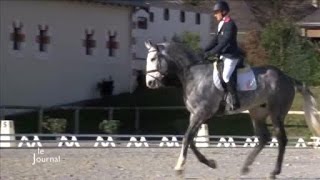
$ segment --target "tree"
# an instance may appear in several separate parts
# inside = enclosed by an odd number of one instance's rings
[[[265,49],[261,44],[261,33],[260,31],[252,30],[247,33],[245,40],[240,46],[245,52],[246,56],[246,60],[249,64],[257,66],[264,65],[268,64],[268,57],[267,53]]]
[[[200,5],[201,1],[199,0],[184,0],[182,1],[186,4],[189,4],[193,6],[197,6]]]
[[[180,42],[184,44],[189,48],[193,50],[193,51],[197,53],[201,53],[200,40],[200,35],[197,33],[186,31],[179,35],[175,35],[172,39],[177,42]]]
[[[302,19],[304,17],[314,12],[318,8],[313,7],[310,0],[245,0],[246,4],[250,7],[250,11],[255,15],[256,19],[259,23],[261,25],[264,27],[269,24],[269,23],[275,19],[278,19],[287,18],[293,21],[297,21]]]
[[[277,19],[268,24],[262,33],[261,40],[263,47],[265,48],[269,58],[268,62],[273,65],[277,67],[289,75],[300,80],[306,81],[310,84],[320,84],[320,56],[316,49],[316,46],[306,38],[300,36],[298,28],[291,22],[285,19]]]

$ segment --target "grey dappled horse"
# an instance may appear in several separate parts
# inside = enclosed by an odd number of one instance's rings
[[[213,71],[212,64],[206,63],[201,63],[201,57],[193,52],[182,44],[177,42],[165,43],[154,45],[150,41],[144,42],[148,50],[146,70],[146,83],[149,88],[158,88],[165,85],[166,78],[176,76],[182,85],[185,106],[190,113],[190,120],[189,125],[183,139],[181,152],[175,167],[175,171],[182,172],[186,159],[189,145],[198,160],[203,163],[212,168],[216,168],[216,164],[214,160],[207,159],[195,146],[194,138],[200,126],[213,116],[221,113],[218,109],[224,96],[224,92],[216,88],[213,82]],[[285,151],[285,147],[288,141],[284,127],[284,120],[292,104],[295,94],[295,88],[304,96],[304,110],[308,126],[314,135],[320,135],[320,119],[317,113],[317,104],[314,97],[308,88],[300,82],[286,75],[274,66],[253,67],[257,83],[257,90],[238,92],[241,108],[235,111],[226,110],[221,114],[224,115],[239,113],[244,110],[249,110],[255,132],[255,135],[259,137],[259,145],[254,148],[247,158],[241,171],[244,174],[249,172],[249,168],[258,154],[271,139],[271,135],[266,124],[266,119],[269,115],[275,130],[275,134],[279,144],[277,161],[274,169],[269,176],[273,178],[281,172],[282,163]]]

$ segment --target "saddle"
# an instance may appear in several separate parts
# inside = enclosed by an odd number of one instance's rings
[[[234,81],[234,83],[238,85],[236,87],[238,91],[246,91],[255,90],[257,87],[257,85],[255,77],[253,71],[249,65],[243,63],[243,60],[240,60],[237,65],[234,71],[230,80]],[[223,67],[224,69],[223,64],[224,64],[222,60],[219,60],[214,63],[213,64],[214,71],[213,72],[213,81],[215,86],[219,89],[225,92],[223,100],[220,102],[220,106],[217,114],[221,114],[226,110],[227,104],[232,104],[232,99],[226,89],[226,84],[223,79],[222,77]]]
[[[240,91],[249,91],[257,89],[257,85],[254,73],[252,69],[249,64],[246,64],[242,62],[244,61],[239,61],[233,73],[237,73],[236,83],[237,85],[237,90]],[[219,60],[213,63],[213,82],[216,87],[220,90],[224,90],[226,86],[222,78],[223,66],[223,60]]]
[[[220,82],[225,91],[226,91],[226,84],[223,79],[222,76],[224,65],[223,60],[219,59],[217,62],[216,67],[217,65],[218,76],[220,80]],[[237,64],[233,73],[232,76],[236,75],[235,73],[239,70],[237,69],[245,68],[243,59],[241,58]],[[235,78],[235,84],[237,84],[237,78]]]

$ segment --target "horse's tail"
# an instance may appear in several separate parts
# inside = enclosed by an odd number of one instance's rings
[[[304,100],[304,104],[303,109],[304,109],[305,117],[307,124],[312,133],[317,136],[320,136],[320,117],[318,112],[317,103],[315,98],[313,94],[307,86],[299,81],[294,79],[295,86],[299,93],[300,92],[303,96]]]

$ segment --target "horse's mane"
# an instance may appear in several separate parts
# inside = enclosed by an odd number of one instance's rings
[[[182,66],[184,66],[181,68],[187,68],[200,63],[203,63],[203,59],[201,53],[197,53],[192,49],[184,43],[177,41],[171,41],[167,49],[167,52],[171,59],[175,60],[176,61]]]

